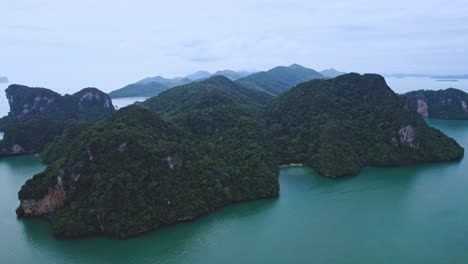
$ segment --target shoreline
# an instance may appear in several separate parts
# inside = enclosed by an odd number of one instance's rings
[[[305,165],[301,163],[292,163],[290,164],[280,165],[279,168],[283,168],[296,167],[302,167]]]

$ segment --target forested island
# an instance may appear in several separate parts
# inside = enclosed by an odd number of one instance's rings
[[[403,95],[408,101],[409,108],[426,118],[451,119],[457,119],[459,120],[468,119],[468,94],[464,91],[452,88],[436,91],[428,90],[420,90],[407,93]]]
[[[19,192],[20,205],[17,210],[18,216],[43,216],[51,220],[54,235],[67,238],[101,234],[121,238],[131,237],[173,223],[194,219],[231,203],[279,196],[278,174],[280,165],[303,164],[312,167],[321,175],[333,178],[355,175],[366,166],[395,166],[457,160],[463,157],[464,151],[457,142],[436,129],[429,127],[421,116],[407,107],[406,99],[394,93],[381,76],[372,74],[361,75],[353,73],[330,79],[320,78],[302,83],[291,89],[282,88],[265,91],[222,76],[217,76],[168,89],[140,104],[123,108],[114,113],[104,111],[100,122],[87,124],[77,129],[65,122],[62,128],[46,147],[36,149],[49,167],[26,182]],[[15,101],[24,99],[18,98],[9,104],[16,109]],[[58,106],[52,113],[63,112]],[[12,113],[21,115],[20,107]],[[290,85],[298,80],[291,77]],[[271,91],[277,91],[279,95],[273,96]],[[309,70],[299,69],[309,74]]]
[[[19,85],[10,85],[5,91],[10,107],[10,111],[8,115],[0,119],[0,131],[4,132],[4,137],[0,144],[0,156],[6,156],[24,154],[31,154],[40,152],[56,137],[67,127],[85,126],[86,124],[93,123],[111,116],[115,109],[109,96],[96,88],[86,88],[72,95],[61,95],[51,90],[43,88],[35,88]]]
[[[19,193],[21,204],[17,211],[19,216],[47,215],[52,223],[54,234],[63,237],[73,237],[96,234],[102,234],[123,238],[136,235],[171,223],[193,219],[230,203],[277,196],[279,191],[278,169],[271,150],[271,143],[264,123],[259,121],[259,103],[249,97],[255,91],[237,90],[238,86],[224,77],[217,76],[202,82],[175,88],[158,96],[166,105],[156,104],[157,112],[139,106],[131,106],[120,110],[104,123],[94,126],[66,144],[54,143],[50,149],[63,154],[42,173],[35,176],[24,185]],[[151,109],[155,100],[151,100],[145,106]]]

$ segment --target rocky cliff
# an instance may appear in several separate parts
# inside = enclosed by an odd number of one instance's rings
[[[111,115],[115,110],[110,97],[106,94],[95,88],[87,88],[71,95],[61,95],[51,90],[43,88],[35,88],[19,85],[10,85],[6,90],[6,96],[9,102],[10,110],[9,114],[0,121],[0,130],[4,132],[4,138],[0,143],[0,156],[36,153],[40,151],[61,132],[66,124],[71,121],[88,122],[95,122],[103,119]]]
[[[418,113],[422,116],[426,118],[451,119],[468,119],[468,94],[463,91],[452,88],[436,91],[426,90],[420,90],[407,93],[403,95],[406,99],[410,109]]]

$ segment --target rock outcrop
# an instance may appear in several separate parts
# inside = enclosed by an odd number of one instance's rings
[[[10,108],[9,115],[1,119],[0,126],[0,131],[4,131],[4,138],[0,143],[0,156],[4,156],[37,153],[44,149],[45,146],[57,136],[58,136],[67,124],[72,121],[85,123],[98,121],[110,116],[115,110],[110,97],[106,94],[95,88],[87,88],[71,95],[61,95],[51,90],[43,88],[35,88],[19,85],[11,85],[5,90]]]
[[[423,117],[427,118],[450,119],[468,119],[468,94],[463,91],[452,88],[436,91],[428,90],[420,90],[407,93],[403,95],[406,98],[408,106],[411,110],[417,112]]]

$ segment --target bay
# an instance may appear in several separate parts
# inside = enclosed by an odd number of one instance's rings
[[[48,221],[40,219],[17,219],[14,212],[18,204],[17,191],[26,180],[45,167],[34,155],[0,159],[0,263],[240,263],[454,263],[468,263],[468,205],[468,159],[458,162],[394,168],[367,168],[356,177],[334,180],[318,176],[313,170],[303,167],[282,169],[280,175],[281,192],[279,198],[240,204],[229,206],[194,222],[174,225],[130,240],[114,240],[102,237],[73,240],[62,240],[52,237]],[[458,140],[464,147],[468,148],[468,121],[455,121],[429,120],[430,124]]]

